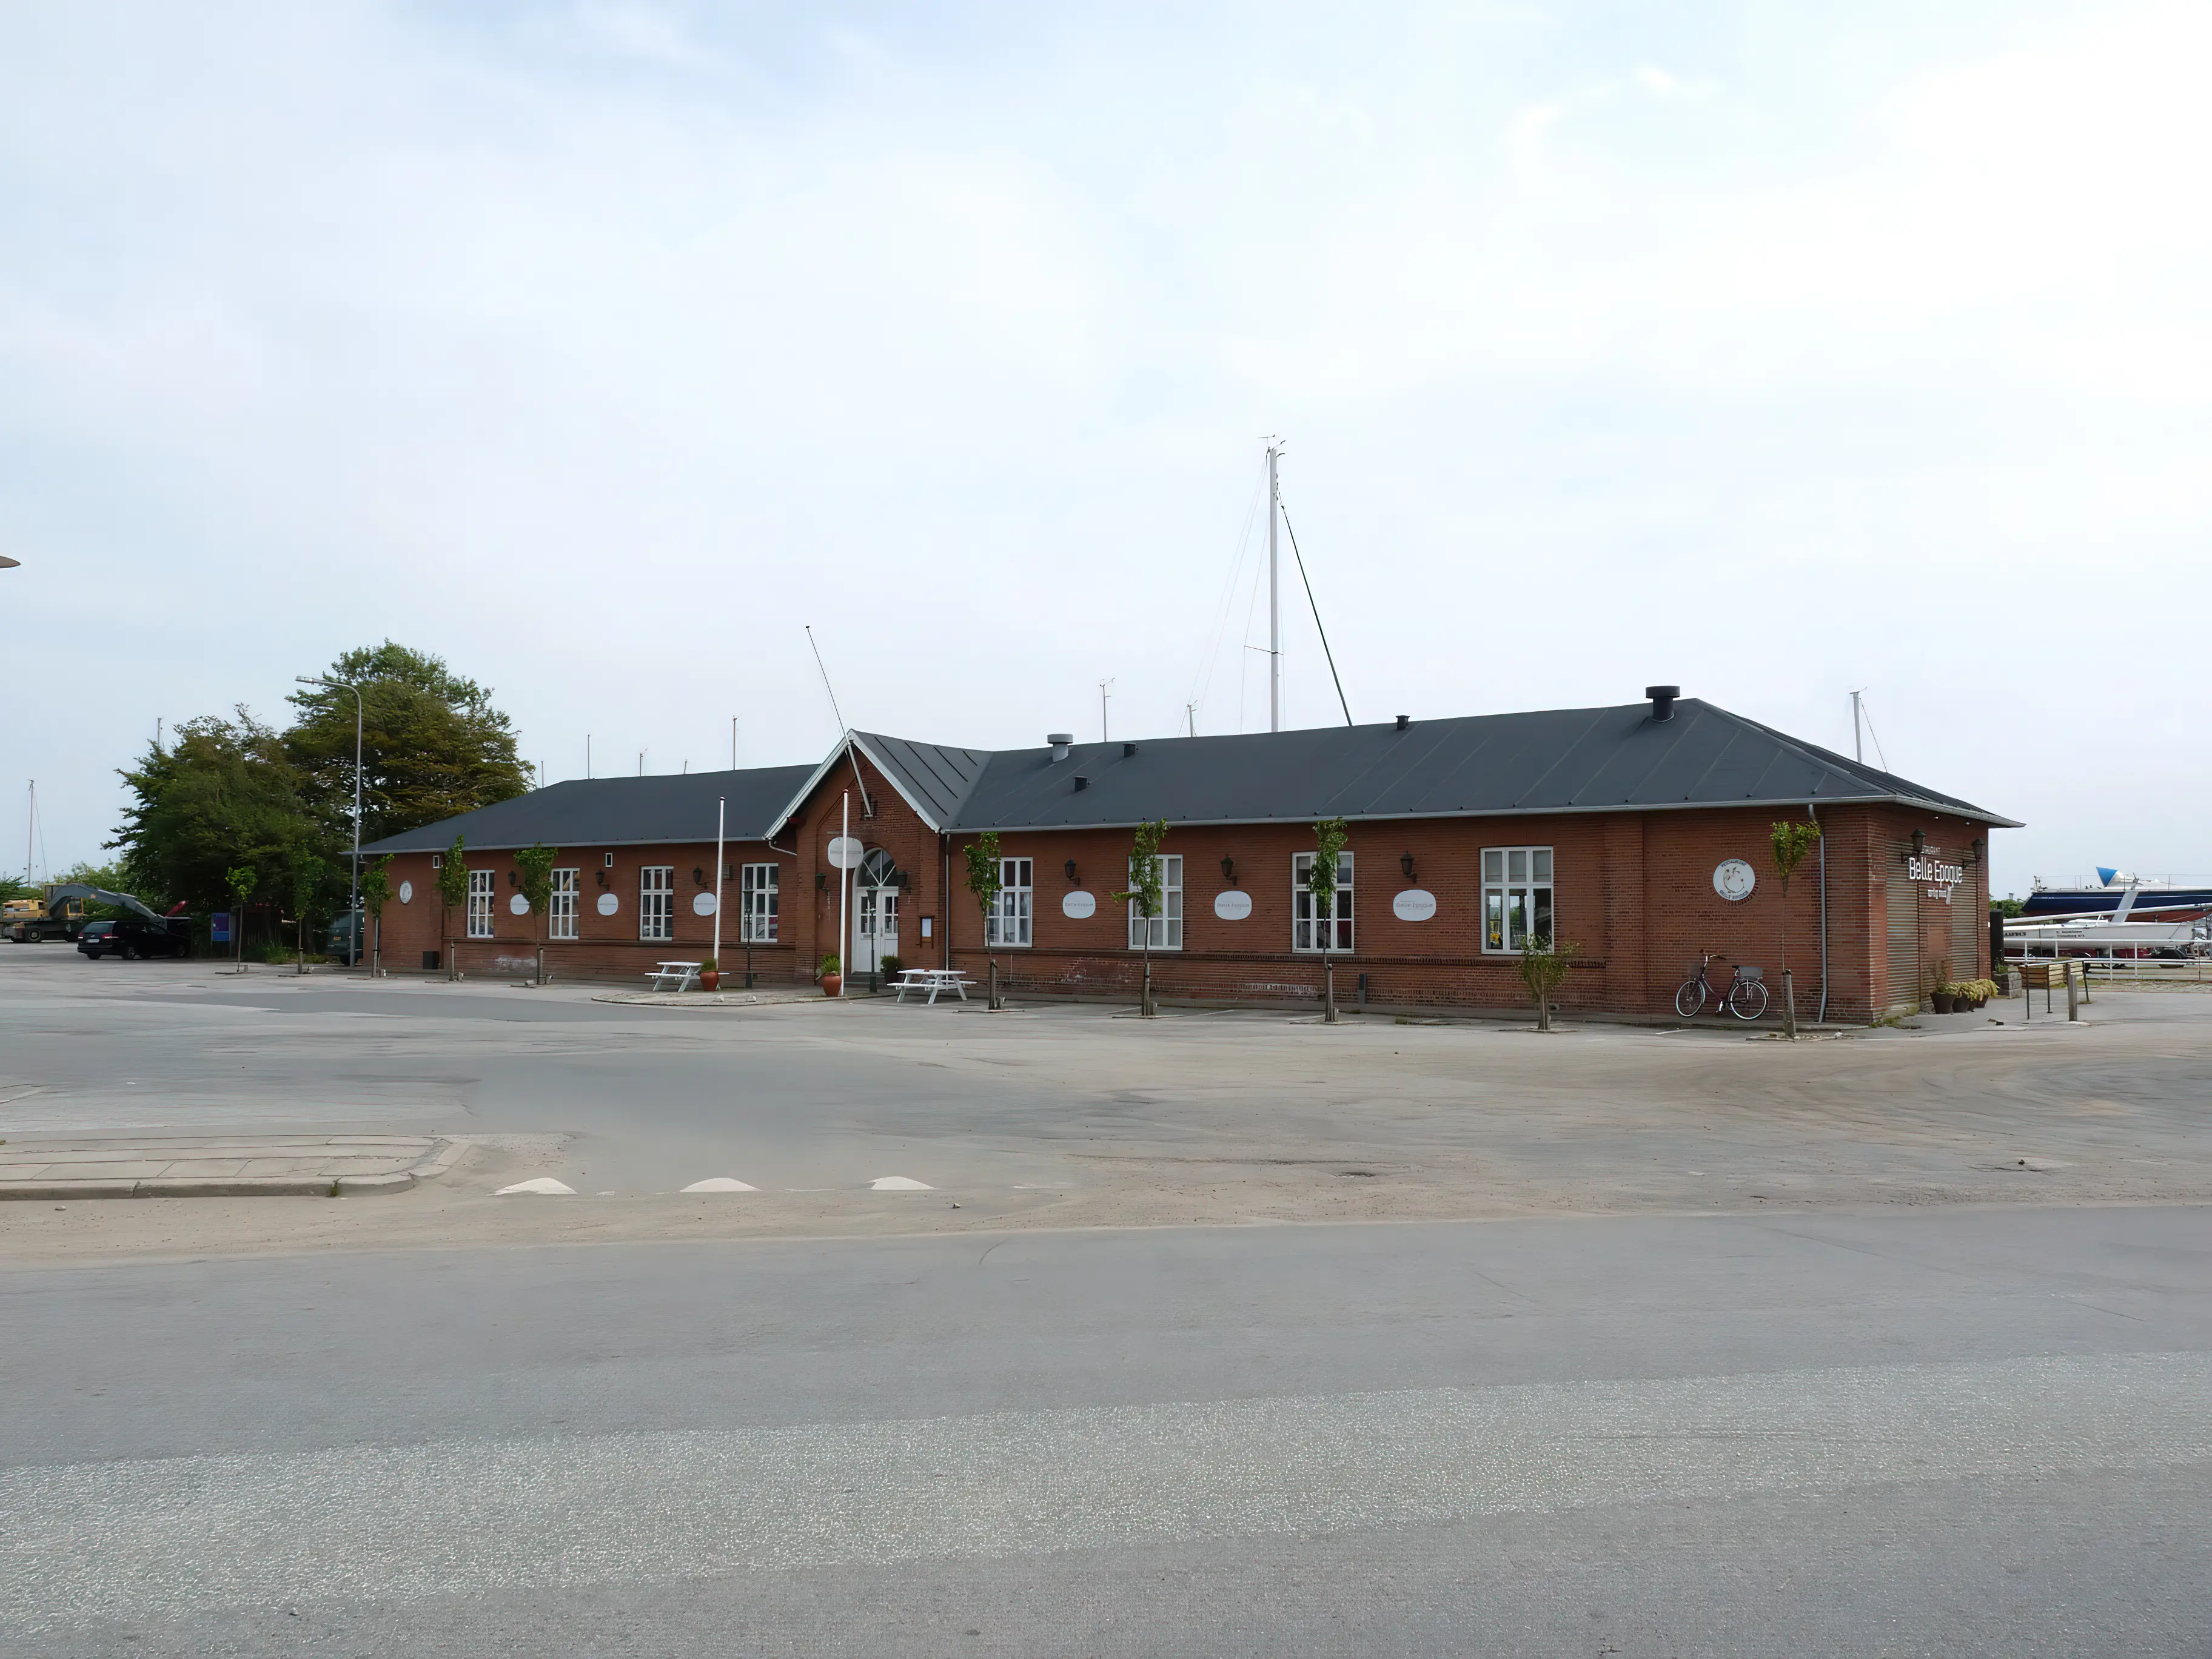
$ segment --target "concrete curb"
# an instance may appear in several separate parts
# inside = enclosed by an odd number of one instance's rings
[[[153,1178],[130,1181],[68,1178],[25,1182],[0,1182],[0,1201],[80,1199],[175,1198],[212,1198],[369,1195],[400,1192],[447,1174],[470,1151],[468,1142],[440,1139],[428,1154],[408,1170],[375,1175],[326,1176],[291,1176]]]

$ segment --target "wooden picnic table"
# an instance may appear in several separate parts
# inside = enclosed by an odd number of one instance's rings
[[[675,990],[679,993],[690,990],[696,984],[702,966],[702,962],[664,961],[646,975],[652,982],[652,988],[656,991]],[[672,988],[670,981],[676,981]]]
[[[915,968],[902,969],[898,977],[896,1000],[902,1003],[908,990],[929,989],[928,1003],[933,1006],[942,989],[953,989],[963,1001],[966,1001],[965,987],[974,981],[957,969],[945,968]]]

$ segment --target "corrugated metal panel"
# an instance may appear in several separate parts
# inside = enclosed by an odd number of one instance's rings
[[[1917,1009],[1923,992],[1923,969],[1920,959],[1919,900],[1917,886],[1907,879],[1903,860],[1909,849],[1901,842],[1889,848],[1890,868],[1887,886],[1887,1007]]]

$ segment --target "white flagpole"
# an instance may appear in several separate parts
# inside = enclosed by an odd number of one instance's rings
[[[849,967],[847,933],[848,926],[847,904],[847,873],[843,866],[848,848],[842,844],[838,848],[839,857],[836,861],[840,868],[840,913],[839,934],[840,950],[838,955],[841,979],[839,996],[842,998],[845,972]],[[841,842],[849,841],[849,807],[850,793],[848,790],[844,794],[842,817]]]
[[[722,911],[726,797],[718,799],[718,823],[714,890],[715,902],[714,916],[712,957],[719,972],[720,942]]]

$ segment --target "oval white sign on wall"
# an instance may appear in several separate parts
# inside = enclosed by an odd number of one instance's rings
[[[696,915],[705,917],[712,915],[718,906],[715,896],[712,892],[702,891],[695,895],[692,902],[692,908]]]
[[[399,886],[398,896],[402,904],[410,903],[413,891],[411,881],[403,881]]]
[[[1239,889],[1230,889],[1218,892],[1213,902],[1214,913],[1218,918],[1226,921],[1238,921],[1249,917],[1252,907],[1249,893]]]
[[[1095,896],[1086,890],[1072,890],[1063,896],[1061,908],[1066,916],[1074,919],[1086,919],[1094,915],[1097,907]]]
[[[510,897],[508,908],[512,915],[519,917],[528,915],[530,911],[529,900],[519,891]]]
[[[603,916],[612,916],[617,913],[618,907],[618,898],[613,892],[602,892],[597,899],[597,912]]]
[[[1393,911],[1397,919],[1410,922],[1421,922],[1433,918],[1437,910],[1436,898],[1431,891],[1417,888],[1401,890],[1394,896]]]
[[[1731,902],[1740,902],[1750,896],[1756,884],[1756,874],[1751,864],[1741,860],[1732,859],[1723,862],[1714,870],[1713,886],[1720,896]]]
[[[864,860],[861,842],[856,838],[841,836],[831,838],[828,848],[828,858],[833,867],[847,870],[858,868]]]

